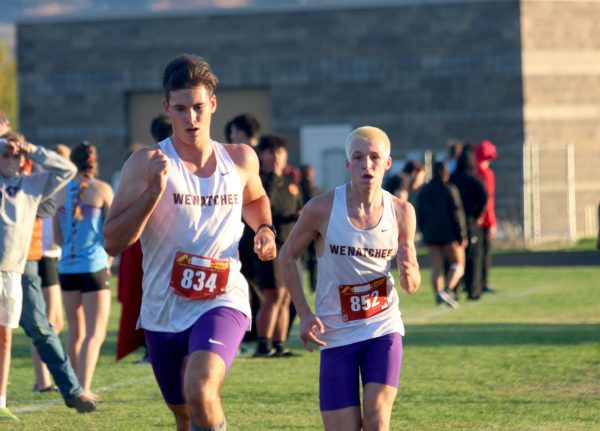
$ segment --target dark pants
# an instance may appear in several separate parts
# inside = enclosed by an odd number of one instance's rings
[[[468,245],[466,251],[465,271],[464,278],[465,290],[469,299],[479,299],[483,289],[481,282],[482,276],[483,260],[482,249],[483,237],[481,228],[477,226],[477,222],[474,220],[467,223],[468,239],[469,237]]]
[[[305,266],[309,276],[309,286],[313,294],[316,290],[317,278],[317,257],[314,242],[311,242],[308,247],[304,255]]]
[[[254,252],[254,232],[249,226],[245,225],[243,234],[239,244],[239,253],[241,264],[241,273],[245,278],[249,286],[249,290],[250,304],[252,316],[252,321],[251,330],[245,334],[243,341],[253,341],[257,339],[256,320],[256,316],[260,307],[262,302],[259,292],[259,288],[257,280],[257,258]]]
[[[488,282],[489,273],[492,263],[492,240],[489,236],[490,228],[483,228],[482,232],[482,288],[484,289],[489,286],[489,280]]]

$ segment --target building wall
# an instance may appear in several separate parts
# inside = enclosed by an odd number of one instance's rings
[[[61,141],[73,144],[86,137],[99,145],[104,176],[119,168],[130,140],[127,124],[126,94],[159,92],[163,66],[180,51],[204,55],[220,78],[220,89],[268,88],[271,99],[273,130],[290,137],[290,161],[299,161],[299,131],[302,126],[335,124],[376,125],[388,131],[393,143],[392,156],[401,158],[409,149],[444,151],[448,137],[471,140],[492,139],[501,155],[494,165],[498,181],[497,212],[502,220],[519,227],[522,222],[522,173],[523,111],[520,18],[518,1],[442,1],[433,2],[398,2],[397,6],[366,6],[362,8],[248,12],[244,13],[216,12],[183,16],[161,15],[141,18],[85,19],[46,21],[22,21],[18,26],[18,50],[22,129],[33,142],[48,145]]]
[[[596,227],[596,210],[600,196],[600,71],[600,1],[522,1],[521,11],[523,58],[523,86],[526,141],[539,146],[540,152],[541,224],[549,230],[564,229],[564,211],[567,189],[566,152],[563,147],[570,142],[574,149],[574,170],[571,185],[574,189],[577,236],[589,235]]]

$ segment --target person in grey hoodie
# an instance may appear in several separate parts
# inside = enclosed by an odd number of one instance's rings
[[[43,360],[48,364],[67,406],[75,408],[80,412],[94,411],[95,403],[83,397],[81,388],[73,371],[63,368],[70,365],[50,324],[47,331],[22,319],[21,310],[27,308],[30,315],[33,307],[39,302],[43,312],[43,296],[41,292],[32,292],[21,289],[21,275],[24,270],[35,219],[40,204],[49,198],[75,176],[76,168],[72,163],[55,153],[27,142],[22,135],[9,131],[0,136],[0,420],[18,420],[6,407],[7,384],[10,361],[12,330],[20,324],[33,340]],[[24,158],[30,159],[41,167],[45,171],[29,175],[21,175],[19,171]],[[34,302],[37,293],[42,299]],[[52,334],[58,347],[50,343],[53,339]]]

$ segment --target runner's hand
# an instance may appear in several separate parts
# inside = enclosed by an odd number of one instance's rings
[[[319,318],[312,313],[311,314],[301,319],[300,326],[300,337],[306,350],[312,353],[313,349],[309,343],[311,342],[319,346],[324,346],[327,344],[318,338],[318,334],[323,334],[325,330],[324,326]]]
[[[149,161],[148,171],[149,179],[149,189],[158,194],[162,193],[166,187],[167,176],[168,172],[167,158],[159,148],[152,156]]]
[[[254,239],[254,251],[261,261],[267,261],[275,259],[277,252],[275,241],[275,237],[273,233],[270,229],[259,229],[259,231],[255,234]]]

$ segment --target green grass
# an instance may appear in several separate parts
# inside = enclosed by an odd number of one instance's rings
[[[392,417],[392,430],[600,430],[600,268],[494,268],[492,282],[498,293],[475,303],[462,301],[457,311],[435,307],[425,271],[421,290],[411,297],[401,293],[401,307],[406,328],[401,384]],[[135,354],[117,363],[114,359],[116,336],[120,306],[115,300],[108,337],[95,375],[94,388],[102,397],[98,413],[82,415],[65,408],[57,394],[32,395],[33,372],[30,364],[28,340],[18,329],[15,334],[9,390],[9,406],[22,420],[14,425],[2,424],[2,429],[29,430],[174,430],[174,420],[163,403],[149,367],[132,364],[141,354]],[[230,430],[322,430],[318,406],[318,354],[301,351],[297,335],[289,343],[302,356],[286,359],[252,359],[248,354],[236,360],[223,389],[223,398]]]

